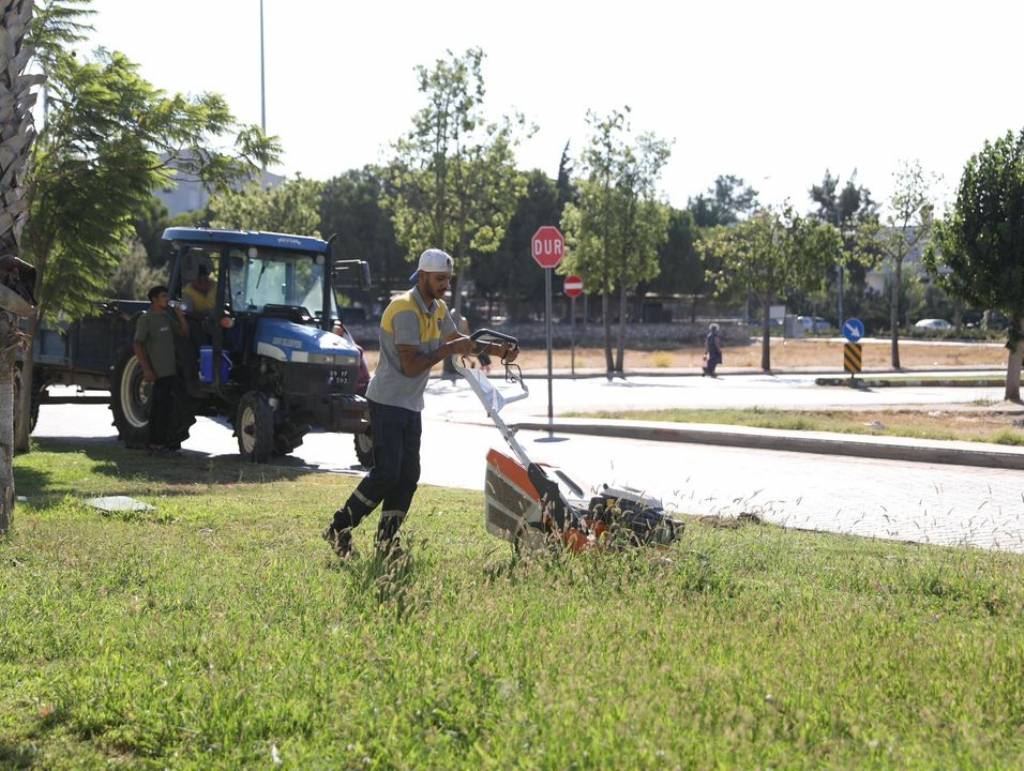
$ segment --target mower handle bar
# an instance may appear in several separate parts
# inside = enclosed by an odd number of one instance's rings
[[[470,339],[475,342],[487,342],[508,343],[515,348],[519,348],[518,339],[513,336],[485,328],[481,328],[470,335]]]

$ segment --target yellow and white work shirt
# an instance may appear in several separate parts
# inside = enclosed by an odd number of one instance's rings
[[[457,330],[444,301],[434,300],[428,307],[418,289],[414,288],[395,297],[386,308],[379,328],[380,354],[377,366],[366,393],[367,398],[375,402],[421,412],[424,406],[423,394],[430,376],[430,369],[411,377],[405,375],[402,370],[398,349],[399,345],[417,346],[422,353],[429,353],[440,347]]]

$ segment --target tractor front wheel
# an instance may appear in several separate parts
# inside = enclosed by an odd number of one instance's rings
[[[243,458],[255,463],[266,463],[274,450],[274,429],[273,410],[266,396],[256,391],[250,391],[243,396],[239,403],[235,423],[239,452]]]
[[[274,437],[274,454],[281,456],[288,455],[303,443],[304,435],[310,430],[310,426],[303,424],[297,424],[290,422],[285,422],[277,427]]]

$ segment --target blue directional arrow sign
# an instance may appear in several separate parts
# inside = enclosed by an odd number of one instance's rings
[[[864,325],[858,318],[850,318],[844,322],[842,330],[843,335],[849,342],[857,342],[864,336]]]

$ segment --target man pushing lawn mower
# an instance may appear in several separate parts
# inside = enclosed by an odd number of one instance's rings
[[[408,512],[420,475],[421,412],[424,406],[423,396],[432,366],[450,356],[492,353],[511,363],[519,351],[507,343],[476,342],[459,333],[443,299],[448,290],[453,266],[453,259],[441,249],[427,249],[420,257],[417,270],[410,279],[417,283],[412,289],[394,298],[384,312],[379,330],[380,354],[377,367],[365,394],[369,403],[374,459],[373,467],[335,516],[323,535],[338,555],[345,559],[353,553],[352,530],[380,504],[382,510],[375,541],[378,552],[392,559],[400,554],[397,533]]]

